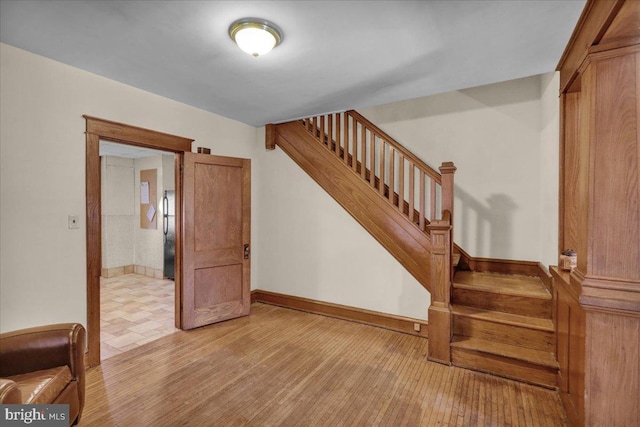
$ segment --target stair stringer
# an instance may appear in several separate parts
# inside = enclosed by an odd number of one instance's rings
[[[431,292],[431,238],[379,195],[378,191],[372,188],[325,147],[317,142],[309,132],[297,122],[275,125],[275,143],[315,181],[385,248],[400,264],[404,266],[427,291]]]

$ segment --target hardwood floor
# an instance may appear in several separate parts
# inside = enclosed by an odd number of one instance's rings
[[[170,280],[157,279],[138,274],[131,273],[109,278],[100,277],[101,289],[101,311],[100,318],[101,332],[100,336],[101,344],[101,361],[177,331],[174,325],[175,321],[174,294],[174,282]]]
[[[560,399],[556,392],[480,373],[426,361],[427,339],[374,327],[257,303],[253,303],[250,316],[186,332],[180,331],[106,360],[87,374],[86,391],[87,398],[80,426],[245,426],[372,426],[430,426],[434,425],[467,426],[566,426]]]

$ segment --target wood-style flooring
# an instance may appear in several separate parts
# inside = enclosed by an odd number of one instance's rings
[[[144,344],[177,331],[174,319],[175,314],[174,301],[174,282],[170,280],[164,280],[131,273],[109,278],[100,277],[101,289],[101,332],[100,336],[101,346],[101,361],[105,359],[140,346]]]
[[[558,394],[549,390],[472,371],[426,361],[427,339],[350,322],[262,304],[254,302],[250,316],[190,331],[180,331],[111,358],[87,373],[85,406],[80,426],[434,426],[565,426],[565,416]]]

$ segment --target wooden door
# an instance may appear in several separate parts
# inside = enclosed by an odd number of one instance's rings
[[[191,153],[185,153],[183,172],[183,199],[182,206],[183,224],[182,245],[182,329],[190,329],[250,314],[250,302],[250,160]]]

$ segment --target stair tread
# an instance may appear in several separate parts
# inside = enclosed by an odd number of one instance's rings
[[[455,288],[489,292],[508,295],[514,295],[542,299],[551,300],[551,294],[538,277],[519,275],[510,275],[487,272],[459,271],[455,275],[453,282]]]
[[[454,336],[451,346],[457,348],[482,352],[524,361],[535,364],[555,369],[558,369],[558,364],[553,353],[544,351],[521,347],[513,345],[485,340],[480,338],[468,337]]]
[[[515,326],[551,332],[556,331],[552,320],[538,317],[527,316],[499,311],[483,309],[479,308],[460,305],[451,305],[453,315],[464,316],[472,318]]]

